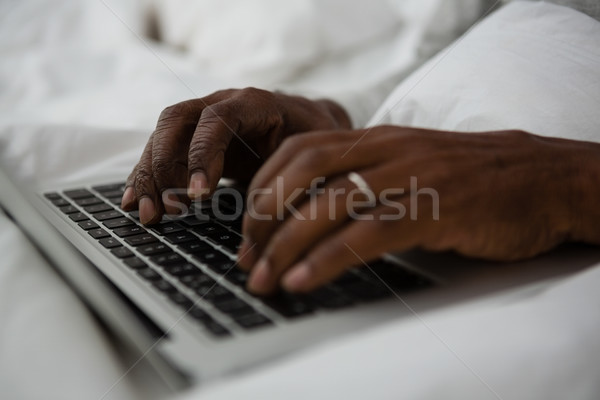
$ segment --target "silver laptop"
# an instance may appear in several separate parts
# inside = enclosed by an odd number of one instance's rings
[[[342,335],[439,307],[501,291],[516,290],[526,293],[551,279],[577,271],[600,261],[600,251],[586,246],[567,246],[534,261],[508,264],[477,262],[446,254],[429,254],[417,251],[385,257],[352,270],[327,286],[306,295],[293,295],[282,292],[266,298],[256,297],[245,290],[246,274],[236,267],[236,252],[240,242],[241,210],[225,196],[220,196],[218,205],[211,201],[194,203],[188,214],[174,219],[165,218],[157,226],[145,227],[140,224],[136,212],[128,213],[118,208],[124,188],[121,182],[88,183],[66,187],[25,187],[13,181],[3,168],[0,172],[0,199],[3,209],[20,227],[66,281],[118,337],[152,365],[169,386],[176,389],[241,370]]]

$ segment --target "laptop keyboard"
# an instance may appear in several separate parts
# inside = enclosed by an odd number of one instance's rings
[[[384,299],[396,293],[404,293],[429,286],[433,283],[428,279],[383,260],[369,263],[369,268],[352,269],[332,283],[307,294],[298,295],[282,292],[266,297],[256,297],[245,289],[248,274],[236,267],[236,254],[241,241],[241,217],[227,200],[227,196],[220,196],[219,210],[229,211],[215,216],[207,202],[193,203],[187,215],[175,218],[165,217],[159,224],[149,227],[141,226],[137,210],[127,213],[119,208],[125,185],[118,183],[44,194],[45,198],[70,219],[75,227],[97,241],[116,261],[132,271],[158,294],[186,312],[188,317],[216,337],[225,338],[237,333],[268,327],[320,311],[335,310]],[[196,212],[201,206],[203,213]]]

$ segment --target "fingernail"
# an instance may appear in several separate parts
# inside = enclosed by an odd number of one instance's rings
[[[282,284],[285,289],[289,291],[295,291],[300,290],[308,284],[312,275],[312,271],[309,265],[306,263],[301,262],[295,266],[286,274],[284,276],[282,280]]]
[[[188,191],[188,196],[192,199],[198,199],[205,195],[209,193],[209,189],[206,176],[203,172],[196,172],[191,176]]]
[[[135,200],[135,196],[134,192],[133,187],[127,187],[123,195],[121,204],[121,208],[125,209],[126,208],[130,207]]]
[[[146,224],[153,220],[156,216],[156,212],[154,204],[152,200],[148,197],[143,197],[139,203],[139,211],[140,221],[142,224]]]
[[[251,274],[250,278],[248,282],[248,289],[253,292],[258,293],[263,292],[266,288],[269,282],[270,274],[270,266],[267,260],[261,259],[257,264]]]

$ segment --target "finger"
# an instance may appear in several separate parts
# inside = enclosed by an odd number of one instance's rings
[[[159,221],[164,211],[162,207],[162,201],[155,185],[152,170],[152,148],[153,134],[150,138],[134,171],[133,175],[128,183],[133,189],[138,205],[140,216],[140,222],[143,224],[151,224]]]
[[[247,199],[251,213],[245,212],[243,226],[244,238],[238,254],[239,266],[243,269],[248,270],[255,264],[260,253],[254,241],[247,232],[253,232],[255,224],[259,224],[262,219],[257,212],[252,213],[256,196],[270,192],[262,189],[267,183],[279,173],[284,166],[300,152],[307,148],[322,147],[328,144],[340,142],[348,137],[348,132],[341,132],[329,133],[317,131],[293,136],[288,138],[257,172],[249,186]],[[269,214],[266,219],[273,218]]]
[[[281,281],[283,287],[289,292],[303,292],[312,290],[331,281],[345,272],[348,268],[361,265],[379,257],[386,252],[407,250],[420,244],[434,229],[432,224],[421,224],[417,221],[413,221],[407,218],[386,220],[383,216],[396,214],[394,208],[387,206],[380,206],[370,214],[374,217],[369,220],[354,221],[345,226],[327,239],[320,242],[298,263],[286,272]],[[408,202],[405,198],[397,201],[408,207]]]
[[[408,190],[410,178],[403,175],[397,165],[393,163],[382,166],[358,171],[370,188],[366,189],[357,187],[355,182],[350,180],[348,176],[342,176],[331,182],[319,191],[317,197],[311,196],[300,206],[298,217],[291,215],[279,225],[269,238],[258,265],[268,264],[270,274],[256,273],[263,281],[254,281],[254,272],[249,279],[249,288],[256,293],[262,293],[274,290],[278,283],[281,276],[287,269],[320,240],[324,240],[334,230],[349,220],[364,218],[362,212],[366,209],[376,207],[377,203],[383,201],[385,206],[390,204],[390,198],[403,196]],[[406,210],[397,208],[395,216],[400,218],[405,216]]]
[[[274,291],[278,285],[281,275],[309,249],[317,242],[348,220],[348,213],[346,209],[346,199],[348,192],[356,188],[351,181],[344,178],[339,178],[322,189],[322,195],[316,198],[310,197],[299,207],[297,215],[290,215],[278,228],[270,238],[259,260],[250,275],[248,282],[248,290],[258,294],[265,294]],[[245,269],[250,269],[244,265]]]
[[[256,174],[249,186],[249,190],[265,187],[270,182],[280,173],[287,164],[305,150],[321,148],[331,144],[339,144],[356,140],[356,134],[351,131],[313,131],[295,135],[287,138]]]
[[[248,144],[247,140],[266,135],[282,128],[284,121],[274,99],[273,94],[267,91],[251,88],[247,88],[238,91],[227,99],[206,107],[203,111],[191,141],[188,162],[190,177],[188,194],[192,198],[202,198],[213,192],[222,176],[224,155],[232,139],[238,140],[251,157],[261,160],[261,156]],[[279,135],[269,135],[274,138]]]
[[[185,210],[189,204],[189,199],[186,192],[188,171],[187,166],[187,153],[188,147],[182,135],[171,134],[171,132],[157,131],[154,137],[152,151],[152,170],[157,192],[161,194],[161,200],[164,206],[165,211],[169,214],[179,214]]]
[[[275,179],[260,191],[252,188],[248,193],[247,210],[244,218],[243,235],[251,244],[256,244],[254,253],[258,255],[264,250],[270,238],[278,227],[305,198],[306,190],[311,191],[315,189],[318,183],[328,178],[377,165],[384,162],[391,156],[397,157],[387,150],[388,146],[382,146],[381,141],[385,139],[381,137],[361,144],[361,151],[353,152],[342,158],[348,147],[348,139],[338,143],[307,149],[289,162]],[[249,267],[249,262],[256,261],[248,257],[241,263],[243,267]],[[255,193],[268,193],[257,197]],[[386,184],[382,183],[382,187],[377,192],[385,188]]]
[[[121,208],[125,211],[130,211],[137,208],[137,200],[134,188],[135,176],[137,173],[137,163],[136,165],[128,177],[126,181],[125,190],[123,196],[122,195]]]

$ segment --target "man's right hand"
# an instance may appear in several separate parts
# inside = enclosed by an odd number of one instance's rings
[[[122,209],[131,210],[139,207],[141,223],[145,224],[157,223],[164,213],[177,213],[178,209],[168,205],[176,202],[189,203],[190,199],[197,199],[209,196],[214,191],[222,175],[247,183],[264,162],[277,148],[283,140],[293,134],[315,130],[350,129],[352,124],[343,108],[329,100],[312,101],[302,97],[292,96],[251,88],[219,91],[203,98],[185,101],[166,108],[162,113],[138,163],[128,178],[122,202]],[[187,189],[187,195],[176,194],[169,189]]]

